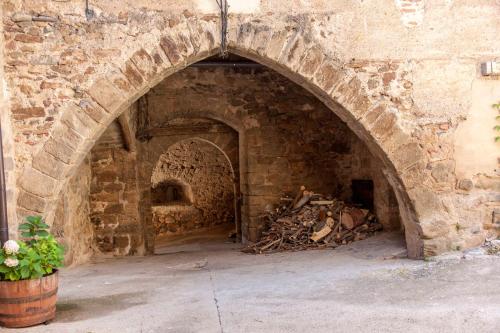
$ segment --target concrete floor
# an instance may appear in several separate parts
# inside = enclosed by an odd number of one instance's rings
[[[62,271],[57,318],[50,325],[18,330],[0,330],[7,332],[59,332],[63,333],[140,332],[336,332],[500,332],[500,260],[495,258],[467,260],[444,260],[433,262],[398,259],[404,248],[399,235],[383,234],[339,249],[255,256],[241,253],[236,245],[208,239],[200,239],[189,245],[178,243],[174,246],[160,248],[156,256],[101,260],[100,262]]]

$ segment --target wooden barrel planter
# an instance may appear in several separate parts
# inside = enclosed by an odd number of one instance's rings
[[[0,326],[15,328],[32,326],[38,324],[47,322],[55,318],[58,283],[58,274],[56,270],[54,273],[38,279],[15,281],[0,281]]]

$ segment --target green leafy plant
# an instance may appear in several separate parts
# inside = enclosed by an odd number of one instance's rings
[[[0,250],[0,280],[14,281],[28,279],[35,279],[52,273],[54,269],[62,266],[64,257],[63,258],[64,249],[48,231],[49,227],[40,216],[30,216],[26,218],[26,222],[20,225],[19,229],[25,241],[8,240]]]
[[[491,106],[495,109],[496,109],[499,114],[500,114],[500,102],[496,104],[494,104]],[[499,126],[498,124],[494,126],[494,130],[498,132],[500,132],[500,124]],[[498,134],[495,138],[495,141],[498,142],[500,141],[500,137]],[[497,121],[500,120],[500,115],[497,115],[496,118]]]

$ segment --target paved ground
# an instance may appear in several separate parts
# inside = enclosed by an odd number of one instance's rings
[[[37,332],[85,333],[110,332],[116,333],[137,332],[267,332],[500,332],[500,259],[453,260],[430,262],[401,259],[386,259],[401,254],[402,246],[400,238],[393,235],[381,235],[333,251],[327,250],[257,256],[239,253],[236,245],[204,240],[195,244],[161,248],[159,256],[107,259],[101,262],[64,270],[61,275],[60,296],[57,319],[51,325],[27,329],[1,331],[30,333]]]

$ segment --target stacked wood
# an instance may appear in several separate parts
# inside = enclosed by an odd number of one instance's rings
[[[285,197],[281,198],[282,204],[274,210],[268,212],[264,217],[267,223],[266,229],[259,242],[250,245],[243,249],[243,252],[259,254],[286,251],[296,251],[319,248],[335,248],[341,245],[364,239],[382,230],[382,226],[377,220],[374,214],[367,210],[348,205],[342,201],[334,198],[325,198],[321,195],[307,190],[302,186],[295,198]]]

